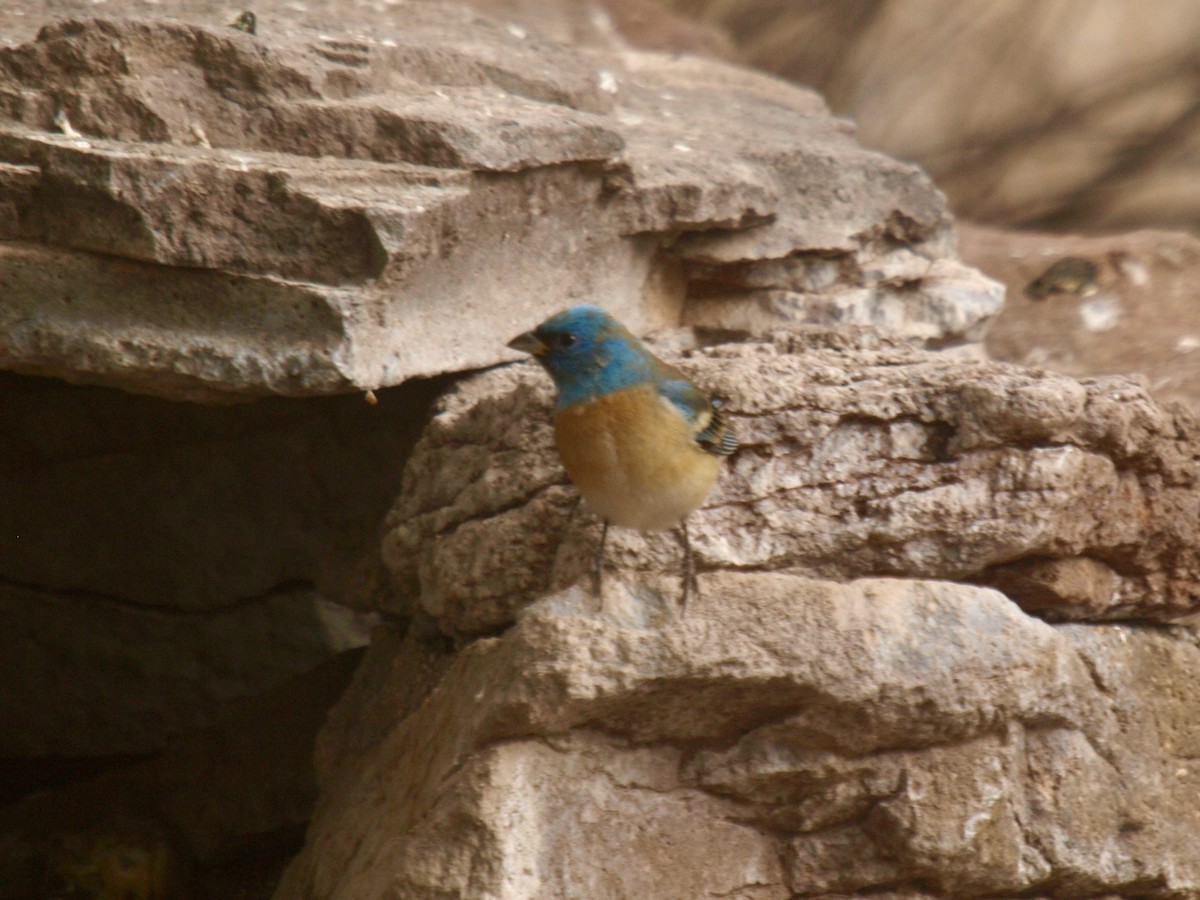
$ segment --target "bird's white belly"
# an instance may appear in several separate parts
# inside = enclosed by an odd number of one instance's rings
[[[717,480],[720,460],[697,445],[687,421],[649,385],[608,395],[587,404],[558,411],[555,417],[556,442],[567,472],[593,510],[615,525],[644,530],[662,530],[676,525],[703,502]]]

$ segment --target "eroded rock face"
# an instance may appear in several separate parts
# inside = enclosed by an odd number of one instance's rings
[[[1106,619],[1172,620],[1198,607],[1196,425],[1128,379],[1075,380],[918,350],[973,347],[1000,302],[999,287],[958,261],[943,199],[919,170],[863,149],[814,94],[722,63],[636,52],[580,4],[544,22],[557,39],[587,33],[585,52],[547,39],[525,0],[494,0],[498,21],[436,3],[262,2],[257,36],[228,28],[228,8],[181,0],[178,20],[119,18],[139,1],[55,3],[72,16],[0,45],[0,366],[185,400],[324,394],[407,382],[369,407],[355,396],[208,408],[6,375],[0,525],[26,543],[0,545],[0,612],[7,626],[6,754],[149,752],[216,716],[218,705],[301,671],[362,638],[327,598],[392,615],[317,743],[321,798],[306,846],[277,892],[286,897],[684,897],[1118,895],[1185,897],[1197,895],[1196,638],[1185,630],[1094,623]],[[428,375],[503,362],[505,340],[557,307],[595,299],[640,331],[681,323],[760,337],[695,353],[680,365],[729,400],[743,444],[693,528],[702,589],[685,612],[676,607],[681,548],[673,537],[613,533],[604,596],[586,589],[599,527],[574,501],[549,441],[549,382],[530,366],[494,371],[458,385],[427,430]],[[306,744],[347,671],[330,681],[294,681],[277,694],[285,716],[256,705],[131,770],[0,811],[0,835],[69,808],[104,824],[114,796],[201,862],[236,854],[303,821],[313,797]],[[810,330],[764,337],[777,324],[870,325],[882,332]],[[399,492],[382,545],[388,580],[378,580],[377,518]],[[397,484],[416,433],[425,435]]]
[[[442,679],[392,727],[370,733],[374,690],[405,691],[410,683],[393,639],[371,649],[377,681],[351,690],[322,742],[357,748],[351,754],[324,757],[322,802],[305,849],[278,890],[277,897],[414,897],[729,896],[763,898],[923,886],[935,896],[1142,894],[1183,898],[1200,889],[1200,865],[1191,846],[1196,820],[1195,695],[1144,691],[1146,677],[1184,683],[1200,669],[1200,653],[1189,633],[1139,632],[1120,626],[1051,626],[1027,616],[995,590],[912,580],[871,579],[838,584],[785,574],[723,572],[701,576],[701,598],[683,612],[651,591],[612,581],[600,610],[590,592],[577,586],[539,601],[502,638],[477,641],[451,662]]]
[[[1117,377],[1081,381],[983,362],[966,364],[861,333],[780,332],[769,342],[722,346],[679,364],[700,383],[727,399],[741,443],[709,501],[688,520],[700,567],[709,570],[795,570],[840,579],[882,574],[1002,585],[1025,607],[1059,618],[1172,620],[1197,609],[1200,450],[1194,421],[1182,409],[1164,410],[1134,381]],[[384,544],[384,558],[402,589],[393,609],[423,608],[453,632],[483,632],[506,625],[519,607],[547,591],[579,579],[591,565],[600,531],[594,517],[569,514],[575,499],[552,446],[548,379],[531,365],[483,375],[455,389],[412,454]],[[682,549],[674,532],[646,535],[617,529],[610,534],[609,560],[646,573],[678,573]]]
[[[283,18],[254,36],[222,25],[166,20],[75,18],[49,24],[31,41],[0,48],[0,286],[0,365],[19,371],[59,375],[173,397],[332,393],[491,364],[510,357],[499,339],[574,301],[599,300],[638,331],[678,322],[685,299],[694,323],[756,330],[786,321],[873,323],[941,345],[975,341],[1001,301],[999,286],[956,262],[943,199],[920,170],[862,149],[813,93],[714,61],[607,48],[587,54],[453,6],[414,2],[363,37],[321,35]]]
[[[742,441],[712,498],[690,521],[701,564],[700,598],[680,610],[678,539],[611,531],[604,592],[597,598],[588,577],[600,529],[578,513],[551,444],[549,380],[529,365],[470,378],[449,394],[411,457],[383,546],[400,591],[391,608],[436,616],[445,630],[467,635],[512,626],[499,637],[478,639],[454,656],[413,638],[381,642],[321,738],[322,804],[277,896],[575,897],[1014,896],[1191,896],[1200,890],[1200,861],[1191,845],[1198,774],[1190,763],[1200,650],[1189,628],[1142,629],[1095,619],[1176,619],[1197,609],[1197,426],[1184,408],[1161,408],[1135,379],[1082,380],[990,363],[955,360],[867,332],[810,330],[694,352],[678,362],[695,380],[725,397]],[[1093,624],[1051,624],[1029,613]]]

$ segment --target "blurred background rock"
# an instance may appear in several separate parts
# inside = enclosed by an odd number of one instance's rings
[[[743,61],[817,88],[835,111],[855,119],[863,143],[922,164],[940,185],[961,217],[991,224],[1094,232],[1152,226],[1194,229],[1200,220],[1200,59],[1195,52],[1200,32],[1200,5],[1188,0],[1037,0],[669,0],[674,8],[727,31]]]

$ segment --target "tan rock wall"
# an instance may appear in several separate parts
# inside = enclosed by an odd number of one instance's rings
[[[1100,233],[1150,227],[1193,230],[1200,204],[1195,165],[1198,128],[1194,50],[1200,30],[1200,10],[1188,0],[1095,3],[1090,0],[1048,0],[1030,5],[997,0],[820,0],[799,4],[784,0],[671,0],[669,6],[729,31],[744,61],[820,90],[834,109],[857,120],[865,144],[922,164],[946,192],[957,215],[988,224]]]
[[[497,337],[579,299],[599,298],[639,331],[678,323],[685,298],[723,296],[726,305],[697,307],[695,323],[757,330],[782,321],[873,321],[942,345],[976,341],[1001,300],[996,285],[957,263],[942,198],[918,169],[862,149],[813,93],[712,60],[634,52],[616,38],[586,54],[512,22],[490,21],[459,7],[414,2],[388,21],[371,16],[371,34],[315,32],[312,19],[264,6],[254,36],[229,27],[210,10],[180,6],[186,20],[93,18],[93,6],[0,49],[0,223],[8,240],[0,250],[0,365],[182,399],[338,393],[487,365],[511,358]]]
[[[1063,618],[1177,618],[1196,609],[1197,464],[1194,423],[1185,411],[1160,408],[1136,382],[1118,378],[1077,381],[989,363],[967,363],[862,335],[816,331],[777,334],[773,341],[725,346],[680,365],[726,399],[742,443],[710,501],[692,519],[693,543],[703,569],[797,570],[838,578],[893,575],[1005,584],[1018,602]],[[384,558],[400,585],[392,610],[422,608],[454,632],[484,632],[506,624],[520,605],[587,572],[600,528],[587,514],[569,519],[572,497],[551,443],[547,380],[531,366],[482,376],[448,398],[413,454],[384,542]],[[672,571],[682,551],[676,536],[616,532],[609,554],[631,568]],[[1040,572],[1063,561],[1098,569],[1098,576],[1079,585],[1023,590],[1011,572]]]
[[[501,638],[478,641],[456,658],[422,704],[389,731],[363,741],[376,689],[395,690],[404,680],[358,681],[322,742],[360,748],[323,769],[324,796],[305,851],[289,870],[277,897],[542,897],[696,896],[783,897],[922,886],[933,896],[1102,895],[1191,896],[1200,886],[1194,851],[1196,773],[1189,761],[1194,699],[1144,691],[1149,672],[1181,685],[1200,664],[1195,637],[1110,626],[1051,626],[1028,617],[994,590],[942,583],[880,579],[837,584],[788,575],[720,573],[701,577],[702,598],[685,611],[625,582],[606,595],[603,609],[579,586],[538,601]],[[375,673],[400,662],[393,640],[373,649]]]

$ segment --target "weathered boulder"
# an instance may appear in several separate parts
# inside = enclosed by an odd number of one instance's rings
[[[363,639],[361,620],[329,599],[385,616],[346,696],[330,713],[317,746],[319,809],[278,897],[449,897],[1136,896],[1181,898],[1200,895],[1195,759],[1200,655],[1194,633],[1169,623],[1200,608],[1197,425],[1126,377],[1080,380],[969,359],[1000,302],[1001,287],[959,261],[944,200],[921,170],[864,149],[814,93],[717,61],[632,51],[618,31],[634,0],[610,0],[611,19],[575,0],[542,16],[529,0],[480,0],[498,19],[433,2],[263,0],[256,35],[229,27],[230,11],[207,0],[177,0],[167,18],[124,18],[157,2],[54,0],[66,18],[33,29],[10,6],[0,9],[0,351],[6,404],[0,428],[0,605],[7,756],[165,751],[154,760],[0,810],[0,853],[32,822],[35,851],[73,826],[103,837],[142,823],[151,864],[176,852],[201,863],[237,857],[298,827],[314,802],[308,742],[348,671],[289,678]],[[598,525],[575,501],[550,444],[548,380],[525,365],[462,380],[428,421],[438,375],[507,361],[504,341],[557,307],[597,300],[640,332],[683,323],[659,345],[728,402],[743,444],[691,530],[701,569],[699,596],[679,610],[677,538],[613,532],[602,596],[589,589]]]
[[[872,323],[942,345],[976,341],[1001,301],[999,286],[957,263],[943,198],[919,169],[862,149],[814,93],[715,61],[600,48],[584,53],[456,7],[413,2],[364,37],[321,34],[283,17],[253,35],[226,26],[160,19],[75,18],[49,24],[33,39],[0,50],[0,291],[0,366],[173,397],[193,398],[342,392],[492,364],[511,357],[498,337],[578,299],[598,299],[637,330],[679,322],[683,301],[700,299],[688,317],[699,324],[756,329],[788,321]]]
[[[1019,604],[1057,618],[1172,620],[1200,609],[1200,433],[1186,410],[1159,407],[1137,381],[1118,377],[1083,381],[990,363],[954,360],[860,332],[777,332],[769,341],[721,346],[679,365],[728,402],[742,444],[707,503],[690,518],[692,540],[701,570],[794,570],[837,579],[884,575],[1002,584]],[[548,379],[530,364],[483,375],[460,385],[446,400],[409,460],[400,496],[389,517],[383,557],[399,584],[391,611],[422,609],[455,633],[479,633],[505,626],[521,605],[588,572],[600,531],[593,516],[571,514],[574,498],[552,445]],[[681,546],[674,532],[645,535],[618,529],[610,533],[609,560],[646,573],[679,573]]]
[[[588,576],[599,530],[574,504],[551,445],[548,380],[531,366],[515,366],[463,381],[446,397],[411,457],[383,546],[399,591],[384,608],[415,614],[422,628],[378,642],[319,740],[322,798],[304,850],[287,872],[276,897],[872,896],[919,897],[1193,897],[1200,891],[1194,751],[1200,647],[1193,630],[1095,623],[1102,619],[1173,620],[1197,609],[1198,431],[1186,409],[1160,407],[1136,381],[1118,377],[1082,380],[987,362],[963,362],[867,332],[807,330],[693,352],[678,365],[727,401],[743,444],[690,529],[701,567],[699,597],[678,607],[680,548],[674,536],[610,532],[609,569],[598,597]],[[451,652],[424,618],[462,636],[507,629]],[[1017,606],[1050,619],[1093,619],[1089,624],[1049,624]]]
[[[1138,632],[1123,626],[1048,626],[984,587],[875,578],[838,584],[787,574],[723,572],[701,575],[701,597],[684,611],[646,590],[613,582],[600,610],[589,590],[576,586],[536,602],[501,638],[476,641],[447,664],[441,679],[413,682],[404,643],[386,640],[369,650],[372,684],[362,680],[344,698],[321,744],[352,749],[321,754],[323,796],[304,851],[288,870],[277,897],[784,897],[922,886],[931,896],[1086,895],[1191,896],[1200,889],[1200,860],[1193,851],[1197,693],[1157,691],[1148,681],[1188,685],[1200,670],[1200,651],[1190,633]]]

